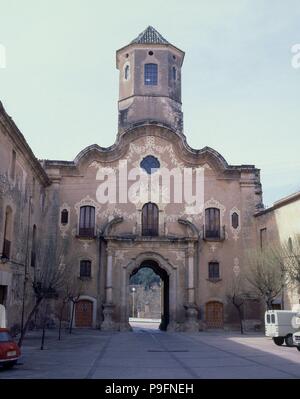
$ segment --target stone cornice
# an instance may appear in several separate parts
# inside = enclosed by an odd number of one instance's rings
[[[23,135],[18,128],[11,117],[7,114],[2,103],[0,101],[0,125],[9,136],[18,150],[31,167],[34,173],[43,185],[47,186],[51,184],[51,182],[48,176],[40,163],[33,153],[30,147],[25,139]]]
[[[52,167],[75,168],[93,156],[100,158],[102,163],[115,161],[125,156],[131,142],[141,137],[151,136],[163,138],[173,143],[176,152],[179,158],[189,166],[196,166],[202,163],[209,162],[220,175],[224,175],[237,177],[243,174],[251,174],[256,176],[255,181],[259,180],[259,170],[253,165],[229,165],[222,155],[215,150],[207,146],[201,149],[194,149],[188,145],[185,135],[175,131],[169,127],[160,123],[146,122],[140,125],[131,127],[118,135],[115,143],[109,147],[102,147],[96,144],[91,145],[83,149],[72,162],[68,161],[52,161],[50,160],[44,161],[46,167]]]

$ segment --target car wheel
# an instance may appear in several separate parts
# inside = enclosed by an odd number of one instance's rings
[[[16,361],[9,361],[11,362],[7,362],[3,363],[3,368],[5,369],[9,369],[13,367],[16,363]]]
[[[293,341],[293,337],[292,334],[288,334],[285,338],[285,342],[286,346],[291,347],[295,346],[294,345]]]
[[[284,338],[282,337],[273,337],[273,341],[276,345],[280,346],[283,345],[284,341]]]
[[[300,346],[297,346],[297,350],[300,351]]]

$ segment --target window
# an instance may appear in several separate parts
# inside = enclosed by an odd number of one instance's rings
[[[215,238],[219,239],[220,237],[220,210],[217,208],[207,208],[205,211],[205,238]]]
[[[32,241],[31,258],[31,266],[34,267],[35,267],[36,263],[36,225],[33,226],[32,237]]]
[[[4,305],[6,304],[7,292],[7,286],[5,285],[0,285],[0,304]]]
[[[125,73],[124,74],[125,80],[128,80],[129,78],[129,65],[126,65],[125,69]]]
[[[151,174],[155,172],[160,166],[160,164],[159,160],[155,157],[151,155],[148,155],[141,161],[140,166],[143,169],[149,174]]]
[[[10,175],[11,179],[14,179],[15,178],[15,174],[16,160],[16,154],[15,150],[12,150],[12,155],[11,164]]]
[[[260,229],[260,243],[261,249],[263,249],[266,243],[267,229],[268,228],[264,228]]]
[[[91,261],[87,260],[84,260],[80,261],[80,277],[91,277]]]
[[[271,321],[274,325],[275,323],[275,315],[273,314],[271,314]]]
[[[177,76],[177,72],[175,67],[173,67],[172,70],[172,74],[173,80],[176,80]]]
[[[158,215],[159,213],[157,205],[153,203],[149,202],[143,206],[142,213],[142,235],[145,236],[158,236],[159,224],[159,219]]]
[[[267,314],[266,319],[267,317],[267,324],[270,324],[271,323],[270,314]]]
[[[80,208],[80,212],[79,231],[79,236],[86,237],[93,237],[95,232],[95,208],[92,206],[84,206]]]
[[[158,79],[158,68],[157,64],[153,64],[152,63],[148,64],[145,64],[144,69],[144,81],[145,85],[157,85]]]
[[[10,257],[11,248],[12,230],[12,209],[8,206],[6,210],[5,216],[4,231],[4,238],[2,250],[2,258],[4,258],[9,259]]]
[[[220,278],[219,267],[219,263],[217,262],[210,262],[208,266],[208,269],[209,279],[218,279]]]
[[[61,224],[65,224],[64,225],[68,224],[68,216],[69,214],[67,210],[65,209],[63,209],[61,213]]]
[[[232,228],[233,227],[235,229],[237,229],[239,225],[239,215],[235,212],[234,212],[231,217]]]

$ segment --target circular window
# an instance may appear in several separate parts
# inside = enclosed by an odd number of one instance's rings
[[[149,51],[148,53],[151,57],[153,55],[153,51]]]
[[[149,174],[151,174],[155,172],[156,170],[160,168],[160,164],[159,160],[155,157],[151,155],[148,155],[141,161],[140,166],[143,169]]]

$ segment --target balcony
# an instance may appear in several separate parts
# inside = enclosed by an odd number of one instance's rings
[[[225,225],[220,227],[220,229],[207,229],[205,225],[203,225],[203,234],[202,236],[204,241],[224,241],[226,237],[225,230]]]
[[[94,227],[90,228],[82,228],[80,227],[78,231],[78,233],[77,238],[92,239],[96,238],[95,237],[95,229]]]
[[[9,240],[5,239],[4,240],[3,244],[2,257],[4,259],[8,259],[10,258],[10,254],[11,242]]]

